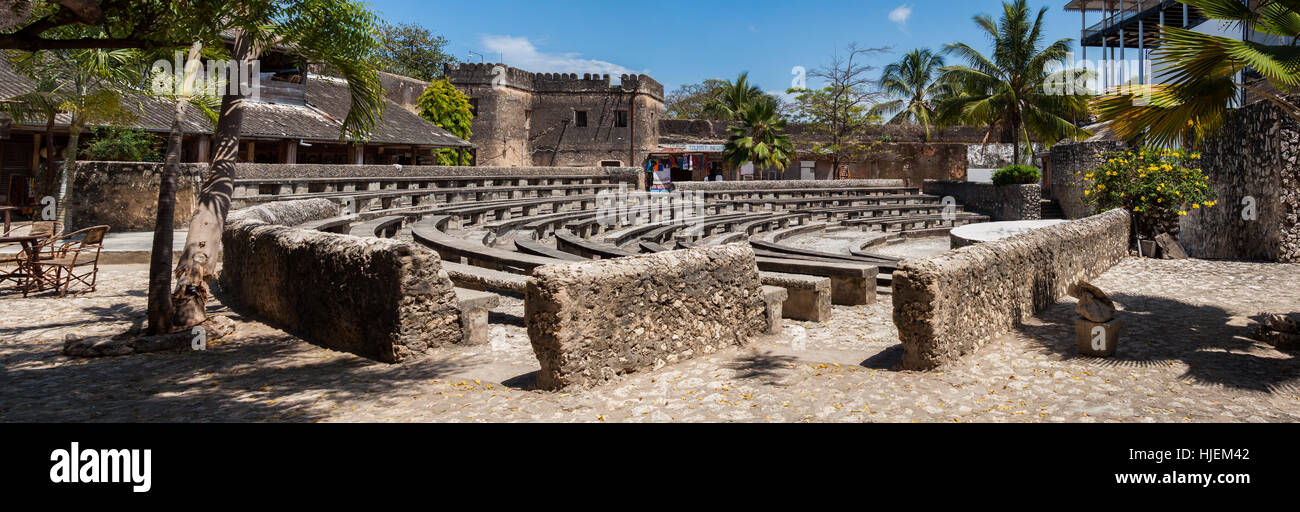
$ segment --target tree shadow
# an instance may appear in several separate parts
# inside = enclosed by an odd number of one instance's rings
[[[747,380],[761,380],[770,385],[782,385],[778,381],[791,366],[799,359],[793,356],[776,355],[769,351],[761,352],[753,349],[750,353],[741,356],[726,364],[726,367],[737,372],[736,378]]]
[[[385,364],[350,355],[332,358],[315,350],[303,350],[302,341],[289,336],[247,338],[211,346],[205,351],[177,351],[79,360],[53,367],[2,370],[0,380],[7,390],[0,402],[0,421],[144,421],[181,422],[316,421],[329,417],[328,409],[311,404],[325,398],[332,402],[383,406],[388,401],[407,400],[431,380],[462,372],[476,364],[451,358],[424,357],[397,364]]]
[[[1037,325],[1021,324],[1016,329],[1039,343],[1045,353],[1053,354],[1065,360],[1086,359],[1097,365],[1109,367],[1153,367],[1166,366],[1178,361],[1190,366],[1183,377],[1197,383],[1224,386],[1237,389],[1273,393],[1300,389],[1300,357],[1280,352],[1267,344],[1251,339],[1252,328],[1248,325],[1231,325],[1237,316],[1220,307],[1190,304],[1164,297],[1128,294],[1112,294],[1111,298],[1125,308],[1115,315],[1123,324],[1116,353],[1108,358],[1096,358],[1080,355],[1076,349],[1074,301],[1063,301],[1039,313],[1036,318],[1043,323]]]

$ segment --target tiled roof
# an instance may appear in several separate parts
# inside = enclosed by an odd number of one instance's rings
[[[247,102],[241,132],[242,136],[331,141],[339,140],[342,122],[350,108],[350,95],[345,81],[311,74],[307,82],[305,105]],[[470,143],[423,119],[389,99],[385,99],[384,114],[368,142],[374,143],[448,147],[473,147]],[[175,104],[169,101],[149,97],[142,94],[124,100],[126,108],[137,113],[139,117],[131,126],[150,131],[165,132],[170,130]],[[4,59],[0,59],[0,99],[14,97],[31,91],[35,85],[30,79],[14,71]],[[182,128],[186,134],[211,134],[213,128],[199,109],[186,103],[186,121]],[[30,121],[22,123],[15,122],[13,126],[31,129],[44,129],[44,122]],[[66,113],[56,116],[56,125],[67,127],[71,119]]]

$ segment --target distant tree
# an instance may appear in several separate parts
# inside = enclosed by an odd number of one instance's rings
[[[408,23],[383,23],[380,27],[379,69],[383,71],[427,81],[433,81],[443,76],[443,65],[449,63],[455,63],[456,59],[447,50],[448,42],[445,37],[433,34],[430,30],[419,25]]]
[[[1070,50],[1071,38],[1060,39],[1044,47],[1043,19],[1048,9],[1043,7],[1033,18],[1025,0],[1004,1],[1002,18],[996,21],[989,15],[976,15],[973,20],[992,40],[994,51],[991,59],[964,43],[948,44],[945,51],[964,57],[968,64],[942,68],[958,89],[958,93],[939,104],[938,116],[945,121],[989,128],[986,140],[996,132],[1013,133],[1017,142],[1013,147],[1013,163],[1021,163],[1022,146],[1032,155],[1032,140],[1051,144],[1066,137],[1086,135],[1086,131],[1077,127],[1072,120],[1088,118],[1088,97],[1082,94],[1062,94],[1049,90],[1049,84],[1065,82],[1061,75],[1074,71],[1050,71],[1051,65],[1064,61]]]
[[[728,81],[717,79],[707,79],[699,83],[682,85],[668,95],[665,104],[666,116],[679,119],[715,119],[713,115],[705,110],[705,106],[715,100],[722,89],[728,85]]]
[[[903,56],[899,61],[887,65],[882,71],[879,85],[882,91],[894,98],[876,105],[871,109],[871,113],[886,118],[888,124],[918,124],[924,127],[928,139],[933,125],[937,122],[935,109],[938,103],[952,95],[953,91],[951,84],[940,70],[944,65],[944,57],[927,49],[914,49]]]
[[[740,114],[741,125],[729,127],[730,135],[725,145],[724,159],[731,167],[739,167],[748,162],[754,163],[756,172],[773,167],[784,170],[795,155],[795,147],[787,134],[783,133],[787,122],[777,115],[775,101],[763,98],[748,104]]]
[[[838,175],[841,165],[862,160],[872,153],[880,141],[868,141],[863,131],[866,127],[879,122],[879,116],[872,114],[870,110],[884,95],[877,90],[877,80],[869,76],[875,68],[863,62],[867,57],[886,50],[879,48],[861,48],[852,42],[847,48],[847,55],[834,55],[831,63],[810,73],[810,77],[821,78],[826,84],[822,89],[789,89],[790,94],[795,94],[795,116],[803,122],[814,153],[831,158],[833,173]]]
[[[468,98],[445,78],[433,81],[420,96],[417,103],[418,115],[458,137],[467,140],[471,137],[473,116]],[[448,149],[435,150],[439,165],[448,165],[465,166],[470,165],[468,154],[461,160],[459,151]]]

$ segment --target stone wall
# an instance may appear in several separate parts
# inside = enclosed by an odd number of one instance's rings
[[[1092,209],[1083,202],[1082,175],[1104,163],[1103,154],[1124,149],[1127,145],[1121,141],[1092,141],[1087,142],[1059,144],[1052,147],[1050,154],[1050,196],[1058,202],[1063,213],[1067,218],[1074,219],[1084,218],[1093,214]]]
[[[78,171],[70,184],[68,218],[71,230],[102,224],[110,225],[112,232],[153,231],[157,213],[157,198],[163,164],[155,163],[78,161]],[[349,165],[325,164],[265,164],[243,163],[236,166],[236,179],[272,179],[370,177],[381,178],[455,176],[474,177],[521,176],[579,176],[608,177],[611,183],[627,183],[629,189],[642,190],[646,187],[643,169],[632,167],[465,167],[437,166]],[[207,164],[181,164],[174,224],[178,229],[187,229],[200,190],[209,168]]]
[[[1012,330],[1015,325],[1052,304],[1076,281],[1095,278],[1127,255],[1130,220],[1126,210],[1113,210],[1090,218],[1031,231],[1002,240],[978,244],[933,257],[905,262],[893,275],[894,320],[904,347],[903,368],[915,370],[935,368],[954,361]]]
[[[852,180],[770,180],[715,182],[674,182],[674,187],[680,191],[709,190],[773,190],[806,188],[810,189],[823,188],[831,189],[836,188],[865,187],[905,187],[903,180],[895,179],[854,179]]]
[[[1180,219],[1180,240],[1191,257],[1245,259],[1300,263],[1300,162],[1300,124],[1270,102],[1260,101],[1232,112],[1226,119],[1221,136],[1207,141],[1202,149],[1202,166],[1216,192],[1218,204],[1214,207],[1188,210],[1190,214]],[[1244,217],[1244,210],[1252,199],[1256,211],[1253,221]],[[1291,101],[1300,101],[1297,95]]]
[[[86,161],[77,163],[78,172],[71,178],[67,217],[69,231],[102,224],[110,225],[112,232],[153,230],[156,222],[158,193],[163,165],[159,163],[108,162]],[[198,191],[207,172],[207,164],[182,164],[178,175],[174,226],[185,230],[194,211]]]
[[[966,143],[887,143],[880,146],[877,153],[864,161],[849,165],[849,177],[856,179],[901,179],[909,186],[919,186],[926,180],[965,180],[968,167]],[[831,170],[827,161],[827,172]]]
[[[995,186],[991,184],[960,181],[941,181],[927,180],[922,187],[924,193],[942,197],[951,196],[968,211],[990,216],[992,221],[1036,220],[1041,218],[1041,187],[1035,184]]]
[[[538,267],[534,270],[526,294],[525,309],[530,340],[541,366],[537,385],[547,389],[598,384],[627,373],[657,368],[666,364],[707,354],[731,346],[744,345],[752,335],[764,330],[766,310],[753,252],[746,243],[657,253],[651,255]]]
[[[324,199],[272,203],[230,213],[223,236],[223,265],[219,277],[224,291],[259,317],[315,344],[386,362],[397,362],[435,347],[459,342],[463,337],[459,307],[451,281],[441,270],[441,261],[435,252],[423,247],[390,239],[362,238],[287,227],[340,214],[338,205]]]

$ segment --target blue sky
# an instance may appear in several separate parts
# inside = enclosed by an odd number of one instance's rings
[[[500,61],[535,72],[596,72],[616,74],[629,71],[648,74],[665,85],[667,90],[708,78],[732,78],[742,71],[750,71],[751,79],[767,90],[785,90],[792,82],[791,69],[799,65],[811,70],[827,63],[833,53],[853,41],[865,47],[892,47],[894,51],[873,60],[878,68],[911,48],[928,47],[939,50],[948,42],[961,41],[986,49],[987,39],[970,19],[978,13],[999,16],[1002,2],[995,0],[751,0],[747,1],[715,0],[640,2],[573,0],[545,1],[492,0],[443,2],[372,0],[372,5],[387,20],[418,23],[448,38],[455,56],[465,61],[470,50],[486,55],[487,62]],[[1079,13],[1063,11],[1064,0],[1030,0],[1031,9],[1050,7],[1045,23],[1050,40],[1079,37]]]

